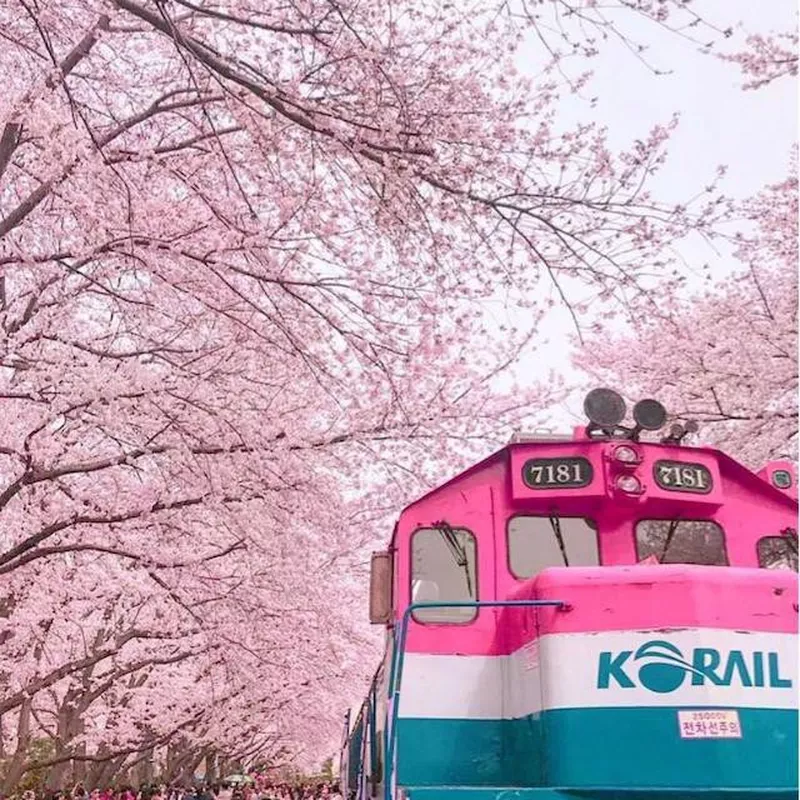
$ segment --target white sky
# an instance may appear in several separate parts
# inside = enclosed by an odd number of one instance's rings
[[[658,199],[671,202],[685,202],[714,177],[717,165],[724,164],[729,169],[722,188],[728,196],[743,198],[758,192],[764,185],[785,179],[790,147],[797,138],[798,104],[796,79],[784,78],[762,89],[742,91],[743,77],[738,66],[698,52],[697,46],[659,29],[656,25],[625,16],[625,27],[637,41],[650,46],[648,57],[656,67],[673,70],[669,75],[654,75],[630,53],[613,44],[593,61],[594,78],[580,96],[566,95],[558,119],[566,127],[573,121],[586,120],[588,113],[608,127],[612,149],[624,148],[634,139],[644,137],[657,122],[667,123],[675,112],[680,112],[681,122],[669,145],[667,165],[649,186]],[[732,39],[720,44],[724,52],[735,52],[743,41],[741,25],[749,32],[788,31],[797,24],[796,0],[696,0],[691,6],[706,19],[724,28],[729,25],[738,30]],[[553,311],[541,333],[551,343],[521,366],[520,374],[530,373],[532,382],[553,368],[575,383],[582,377],[569,367],[570,335],[574,330],[564,308]],[[718,277],[737,264],[715,254],[710,247],[697,240],[676,248],[690,265],[710,264]],[[550,410],[548,425],[565,431],[582,421],[580,392],[558,409]],[[520,62],[521,68],[535,74],[537,54],[533,45],[529,57]],[[598,97],[594,112],[587,112],[587,98]]]

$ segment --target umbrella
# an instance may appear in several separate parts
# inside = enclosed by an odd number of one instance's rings
[[[254,782],[253,778],[248,775],[240,774],[234,774],[226,777],[222,779],[222,783],[235,784],[252,783]]]

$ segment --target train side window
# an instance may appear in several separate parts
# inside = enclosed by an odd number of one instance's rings
[[[640,561],[653,558],[660,563],[689,564],[717,566],[728,566],[724,532],[720,525],[710,520],[640,520],[636,525],[636,538],[637,556]]]
[[[547,567],[558,566],[595,566],[599,564],[599,556],[596,525],[592,520],[580,517],[516,516],[509,520],[507,534],[509,570],[517,578],[522,579],[532,577]]]
[[[467,529],[441,528],[423,528],[416,531],[411,538],[411,596],[412,602],[465,602],[477,600],[477,547],[474,535]],[[414,618],[420,622],[433,623],[466,623],[475,618],[478,609],[474,607],[417,609],[413,612]]]
[[[767,536],[758,540],[757,547],[759,566],[768,569],[778,569],[798,571],[798,553],[796,541],[784,536]]]

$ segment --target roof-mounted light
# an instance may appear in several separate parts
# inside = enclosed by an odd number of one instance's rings
[[[695,420],[689,420],[684,424],[677,422],[673,423],[670,428],[669,434],[661,439],[661,444],[680,445],[683,439],[686,435],[696,433],[700,427]]]
[[[667,412],[663,405],[655,399],[645,399],[636,403],[633,409],[633,416],[638,428],[650,431],[659,430],[665,424],[667,417]]]
[[[602,428],[612,428],[618,425],[625,418],[626,408],[623,398],[613,390],[605,388],[598,388],[589,392],[584,401],[584,412],[592,424]]]

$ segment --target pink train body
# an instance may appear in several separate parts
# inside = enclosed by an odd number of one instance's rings
[[[372,613],[387,626],[387,650],[369,696],[345,742],[342,765],[343,789],[352,797],[411,795],[420,800],[446,792],[486,800],[510,792],[538,797],[655,797],[666,792],[684,797],[788,797],[797,792],[797,487],[793,464],[775,461],[756,474],[717,450],[650,443],[578,429],[572,440],[513,443],[404,509],[387,552],[373,561]]]

